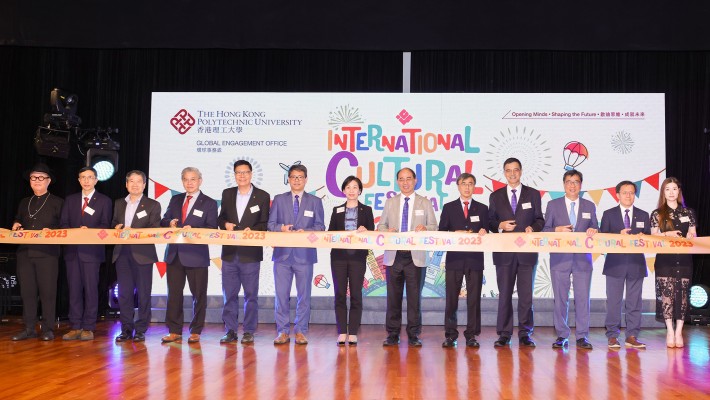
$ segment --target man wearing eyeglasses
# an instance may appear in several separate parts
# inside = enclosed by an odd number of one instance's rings
[[[93,340],[98,311],[98,288],[100,265],[105,262],[105,245],[66,245],[64,251],[64,259],[66,263],[67,277],[69,292],[69,317],[71,330],[63,336],[63,340]],[[78,179],[82,192],[72,194],[67,197],[62,209],[60,224],[61,228],[98,228],[109,229],[112,215],[112,202],[110,198],[96,191],[97,175],[96,170],[91,167],[85,167],[79,170]]]
[[[553,349],[561,349],[568,345],[568,338],[570,334],[570,329],[568,325],[568,312],[569,294],[572,276],[574,283],[575,324],[576,347],[580,349],[591,350],[594,346],[588,341],[590,314],[590,293],[593,263],[591,253],[550,253],[550,270],[554,300],[553,322],[558,337],[552,345]],[[599,227],[594,202],[580,198],[583,177],[582,173],[573,169],[565,172],[563,178],[565,197],[552,200],[548,202],[545,216],[544,232],[584,232],[590,237],[596,234]]]
[[[274,262],[273,271],[275,282],[275,318],[277,333],[274,344],[280,345],[290,342],[290,295],[292,283],[295,276],[297,295],[296,317],[294,323],[295,343],[301,345],[308,344],[307,336],[310,316],[311,284],[313,276],[313,266],[317,261],[317,250],[313,248],[274,247],[272,259]],[[307,168],[300,164],[290,166],[288,173],[290,191],[275,196],[272,203],[268,221],[268,230],[276,232],[288,232],[321,231],[325,230],[323,205],[320,198],[305,192],[305,186],[307,182]]]
[[[258,321],[258,298],[260,267],[263,256],[263,246],[233,246],[223,245],[222,250],[222,282],[224,305],[222,317],[227,333],[220,339],[220,343],[237,342],[238,314],[239,316],[238,297],[240,289],[244,288],[243,344],[253,343]],[[237,187],[228,188],[223,191],[218,223],[220,229],[231,231],[266,231],[269,217],[270,203],[270,195],[252,184],[252,164],[245,160],[237,160],[233,167]]]
[[[35,326],[37,322],[38,294],[42,305],[42,318],[40,340],[47,341],[54,339],[53,326],[55,319],[55,312],[58,270],[58,260],[60,253],[60,245],[44,244],[40,245],[20,245],[16,251],[17,263],[17,274],[19,282],[23,307],[23,319],[25,326],[24,330],[12,336],[13,342],[38,337]],[[25,176],[34,194],[21,200],[12,227],[12,231],[25,230],[31,230],[54,229],[58,228],[63,200],[47,190],[53,178],[50,170],[45,164],[37,164]]]

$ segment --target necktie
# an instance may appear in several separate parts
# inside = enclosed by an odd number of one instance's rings
[[[405,202],[403,208],[402,215],[401,228],[400,232],[404,232],[408,231],[408,217],[409,207],[408,203],[409,199],[408,197],[405,197]]]
[[[629,229],[631,227],[629,215],[629,209],[626,209],[625,212],[624,221],[625,229]]]
[[[293,220],[294,224],[295,224],[299,211],[299,195],[295,195],[294,197],[293,210]]]
[[[82,206],[82,216],[84,215],[86,207],[87,207],[89,202],[89,198],[88,197],[84,197],[84,202]]]
[[[187,215],[187,214],[189,207],[189,203],[191,199],[194,196],[189,196],[190,195],[187,196],[182,208],[182,219],[183,225]]]
[[[516,211],[517,205],[517,198],[516,193],[517,189],[512,189],[511,206],[514,216]]]
[[[468,219],[468,213],[469,203],[470,202],[466,201],[462,204],[464,204],[464,216],[467,221]]]
[[[575,208],[575,202],[571,202],[570,204],[571,206],[570,208],[569,219],[573,229],[575,228],[577,220]]]

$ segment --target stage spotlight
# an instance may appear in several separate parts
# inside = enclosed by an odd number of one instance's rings
[[[45,123],[47,123],[50,128],[69,130],[72,128],[77,127],[81,124],[81,118],[76,115],[78,104],[78,96],[67,92],[58,88],[54,88],[50,94],[51,113],[45,114]]]
[[[53,129],[39,126],[36,132],[34,140],[35,149],[39,155],[61,158],[65,159],[69,157],[70,147],[70,131]]]
[[[97,177],[98,181],[105,181],[109,179],[114,175],[118,168],[118,151],[106,150],[94,148],[88,148],[86,155],[86,166],[92,166],[97,172]]]
[[[689,297],[690,309],[689,313],[690,323],[696,325],[710,325],[710,303],[709,299],[710,289],[706,286],[701,284],[691,285],[689,292]]]

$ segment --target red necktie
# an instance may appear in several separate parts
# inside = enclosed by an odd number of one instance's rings
[[[84,197],[84,202],[82,206],[82,216],[84,215],[86,207],[87,207],[89,202],[89,198],[88,197]]]
[[[182,221],[184,225],[185,218],[186,219],[190,201],[193,196],[187,195],[189,196],[187,196],[182,208]]]
[[[464,215],[465,219],[468,219],[468,213],[469,203],[470,202],[466,201],[464,203]]]

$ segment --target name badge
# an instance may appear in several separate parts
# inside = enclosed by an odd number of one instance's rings
[[[256,205],[250,208],[251,213],[256,213],[260,211],[260,209],[258,205]]]
[[[197,216],[198,217],[202,217],[203,215],[203,211],[195,209],[194,211],[193,209],[193,215]]]
[[[480,222],[480,220],[479,216],[471,216],[470,219],[471,222]]]
[[[345,207],[340,207],[336,209],[336,213],[343,213],[345,211]]]
[[[690,220],[689,216],[681,216],[680,218],[680,222],[685,223],[689,223],[690,221]],[[87,209],[88,211],[88,206]]]
[[[93,215],[95,212],[95,210],[88,206],[84,209],[84,212],[90,215]]]
[[[638,221],[640,222],[636,222],[636,227],[639,228],[644,228],[644,222],[642,221]]]
[[[307,210],[304,211],[304,216],[307,217],[312,218],[314,216],[313,211]]]
[[[582,216],[582,218],[585,219],[591,219],[591,214],[589,213],[584,213],[583,211]]]
[[[138,219],[140,219],[147,216],[147,212],[145,210],[138,212],[136,215]]]
[[[415,215],[418,216],[424,216],[424,210],[415,210]]]
[[[528,203],[523,203],[522,205],[522,209],[531,209],[531,207],[532,207],[530,202],[526,202]]]

